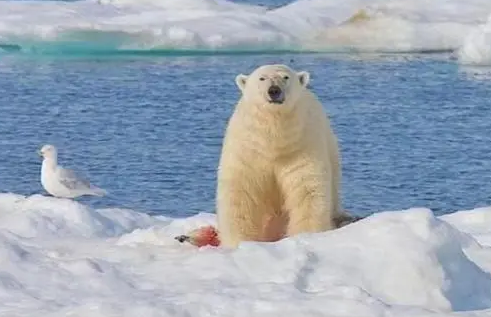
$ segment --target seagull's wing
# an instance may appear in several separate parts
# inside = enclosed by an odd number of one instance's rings
[[[60,183],[67,187],[69,189],[76,190],[89,189],[91,186],[90,182],[84,178],[78,175],[75,171],[69,169],[61,168],[63,167],[58,167],[58,175]]]

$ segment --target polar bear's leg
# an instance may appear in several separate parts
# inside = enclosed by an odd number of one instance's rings
[[[263,227],[264,213],[268,212],[269,206],[265,203],[269,200],[264,197],[266,193],[262,183],[252,176],[248,177],[243,172],[238,175],[223,181],[223,179],[218,181],[217,206],[218,224],[218,228],[221,242],[224,246],[234,248],[242,241],[262,241]]]
[[[291,236],[302,233],[306,233],[319,232],[334,229],[333,212],[332,207],[334,203],[331,196],[332,191],[331,184],[326,179],[325,173],[320,172],[318,168],[304,162],[299,162],[288,167],[280,178],[280,182],[285,200],[285,206],[289,213],[289,221],[286,235]]]
[[[264,223],[263,228],[263,232],[261,241],[266,242],[274,242],[280,240],[286,236],[286,232],[288,221],[288,214],[281,210],[279,212],[275,211],[265,215],[263,222]]]

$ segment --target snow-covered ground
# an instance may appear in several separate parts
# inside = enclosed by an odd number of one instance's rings
[[[188,244],[180,244],[173,237],[201,226],[215,223],[215,215],[204,213],[185,219],[173,219],[120,209],[93,209],[73,201],[36,195],[28,197],[6,193],[0,195],[0,316],[105,316],[225,316],[282,316],[354,316],[359,317],[382,316],[412,317],[419,316],[491,316],[491,208],[462,211],[436,218],[431,211],[423,208],[377,213],[361,221],[331,232],[301,235],[273,243],[243,243],[237,250],[209,247],[199,249]]]

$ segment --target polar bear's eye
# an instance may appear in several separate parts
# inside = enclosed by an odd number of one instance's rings
[[[282,78],[285,80],[288,80],[289,78],[290,77],[286,75]]]
[[[264,77],[260,77],[259,79],[260,81],[264,81],[266,79]]]

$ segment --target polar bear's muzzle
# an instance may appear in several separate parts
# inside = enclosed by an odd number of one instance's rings
[[[277,85],[273,85],[269,87],[268,92],[267,92],[271,103],[282,104],[284,101],[284,93],[282,89]]]

